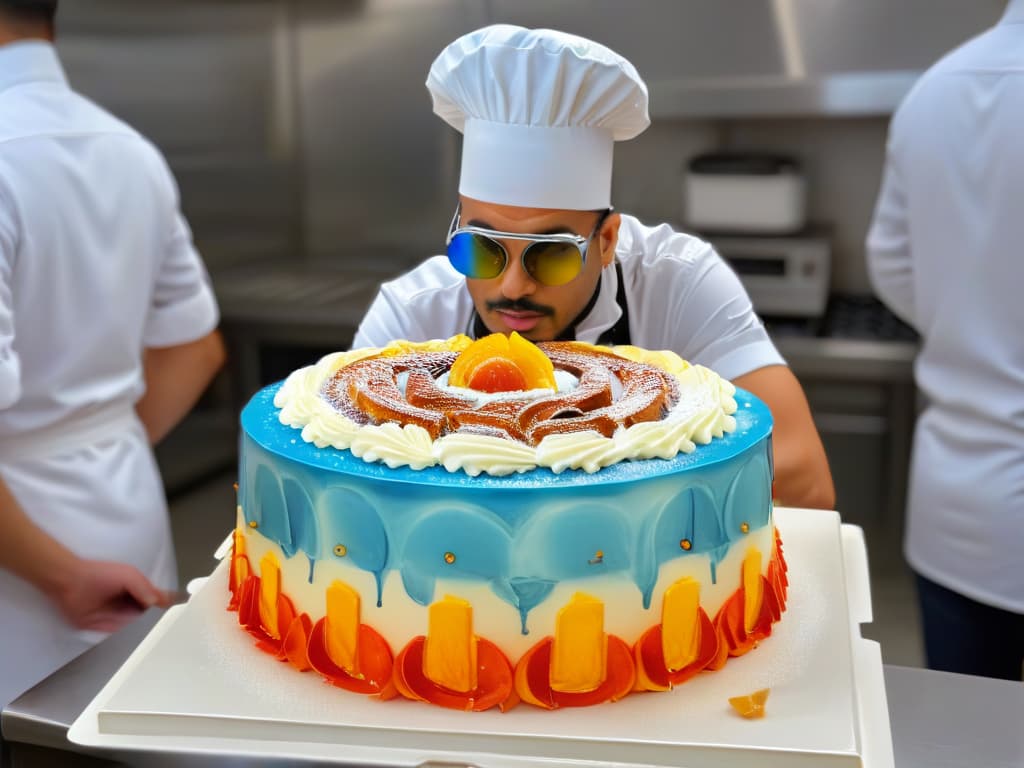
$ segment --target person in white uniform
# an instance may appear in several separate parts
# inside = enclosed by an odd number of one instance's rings
[[[354,347],[381,346],[393,339],[421,340],[514,331],[534,341],[564,339],[672,350],[689,360],[709,367],[762,398],[774,413],[775,493],[780,502],[796,506],[832,508],[835,494],[825,454],[801,387],[770,340],[737,276],[706,242],[663,226],[652,228],[611,209],[613,141],[633,138],[649,125],[646,85],[630,62],[601,44],[562,32],[496,24],[470,33],[451,43],[433,62],[427,81],[436,114],[463,134],[459,202],[447,236],[447,255],[436,256],[382,287],[353,338]]]
[[[915,84],[891,119],[883,180],[867,242],[868,265],[876,292],[889,307],[919,332],[922,340],[914,374],[925,405],[915,427],[904,550],[918,581],[928,666],[941,670],[1021,680],[1024,655],[1024,343],[1020,338],[1024,322],[1024,140],[1024,0],[1011,0],[999,24],[941,58]]]
[[[166,605],[178,585],[164,492],[151,448],[194,404],[224,360],[215,299],[179,208],[175,183],[159,152],[138,133],[70,89],[52,43],[55,1],[0,0],[0,707],[148,607]]]

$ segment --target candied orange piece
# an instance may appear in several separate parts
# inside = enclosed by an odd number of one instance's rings
[[[395,659],[391,683],[403,697],[416,701],[425,701],[442,707],[466,711],[483,711],[494,706],[510,708],[518,702],[513,692],[513,670],[507,659],[497,646],[482,638],[477,638],[478,650],[477,687],[465,692],[453,691],[428,679],[424,669],[425,636],[418,636],[410,641]],[[391,695],[386,688],[383,693]]]
[[[509,349],[513,359],[526,377],[528,389],[541,388],[556,389],[553,363],[540,348],[514,331],[508,338]]]
[[[492,334],[475,341],[459,354],[449,372],[448,383],[453,386],[466,387],[488,392],[511,391],[538,388],[555,388],[554,369],[550,360],[538,347],[514,332],[509,337],[499,334]]]
[[[468,385],[473,390],[492,393],[499,392],[521,391],[528,388],[525,376],[519,367],[512,361],[500,358],[488,358],[473,369]]]
[[[765,705],[770,689],[765,688],[746,695],[733,697],[728,700],[731,706],[737,711],[740,716],[750,719],[759,718],[763,717],[765,713]]]
[[[508,339],[501,334],[492,334],[475,341],[460,353],[452,365],[449,374],[448,383],[452,386],[467,387],[473,370],[483,361],[492,357],[508,357]]]
[[[551,657],[554,639],[550,635],[537,643],[521,657],[515,668],[514,677],[515,691],[522,701],[549,710],[561,707],[575,707],[590,706],[609,701],[617,701],[633,691],[636,681],[636,671],[630,647],[616,635],[608,634],[606,677],[598,687],[591,691],[576,693],[552,691],[550,679]]]

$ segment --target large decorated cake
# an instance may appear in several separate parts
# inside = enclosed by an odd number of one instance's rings
[[[257,393],[243,410],[237,520],[229,578],[230,607],[261,650],[346,690],[387,700],[398,696],[463,710],[507,709],[522,702],[548,709],[610,702],[638,692],[668,690],[749,651],[770,634],[785,608],[786,570],[772,514],[771,415],[763,403],[702,366],[691,365],[673,353],[570,342],[533,343],[496,334],[473,342],[468,337],[334,353]]]

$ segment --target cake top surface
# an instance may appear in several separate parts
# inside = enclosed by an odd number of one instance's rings
[[[622,461],[595,472],[570,468],[557,472],[548,467],[536,467],[536,471],[503,475],[482,474],[475,476],[462,472],[449,472],[441,463],[416,470],[406,466],[391,467],[382,462],[368,462],[349,451],[304,441],[298,430],[281,423],[275,401],[283,386],[283,382],[276,382],[257,392],[242,411],[241,422],[244,433],[266,451],[316,468],[390,481],[429,485],[442,482],[448,485],[463,485],[468,488],[550,488],[619,483],[702,468],[733,459],[769,435],[772,430],[772,417],[766,405],[752,394],[740,389],[734,391],[737,404],[734,430],[690,453],[680,453],[669,459],[656,458]]]
[[[706,368],[687,363],[672,352],[653,352],[634,347],[602,347],[574,342],[533,344],[514,334],[511,338],[493,336],[474,342],[464,336],[422,343],[395,342],[381,349],[361,349],[329,355],[257,394],[242,413],[244,431],[268,450],[320,467],[407,482],[455,481],[460,475],[477,488],[485,478],[530,486],[559,484],[559,477],[576,486],[584,475],[596,482],[614,482],[707,464],[731,457],[771,432],[772,417],[765,405]]]

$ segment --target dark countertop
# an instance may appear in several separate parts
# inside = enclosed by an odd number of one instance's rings
[[[896,768],[1020,768],[1024,762],[1024,684],[896,666],[884,666],[884,673]],[[106,761],[97,762],[97,758],[116,759],[119,765],[186,768],[214,765],[283,766],[282,760],[179,755],[121,751],[92,751],[67,741],[67,729],[162,615],[153,609],[131,625],[89,651],[13,702],[2,714],[2,728],[15,767],[105,765]]]
[[[913,363],[918,350],[918,344],[906,341],[870,340],[862,339],[782,336],[774,338],[777,348],[798,377],[813,377],[859,381],[875,381],[899,383],[911,383],[913,376]]]

